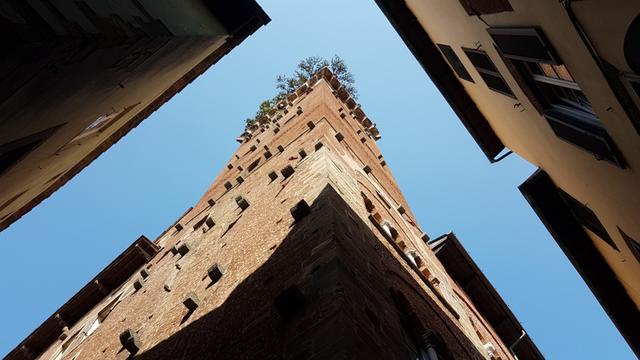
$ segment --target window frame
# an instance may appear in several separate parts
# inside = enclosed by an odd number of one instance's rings
[[[627,245],[631,252],[638,262],[640,262],[640,243],[626,233],[618,226],[617,228],[621,236]]]
[[[527,27],[517,26],[515,27],[489,27],[487,31],[494,41],[502,51],[503,56],[510,59],[525,61],[540,62],[557,65],[562,64],[554,48],[550,47],[550,42],[541,30],[536,27]],[[500,47],[500,42],[495,38],[498,36],[527,37],[535,38],[544,49],[546,53],[544,57],[539,57],[513,54],[506,51]]]
[[[622,73],[620,77],[625,88],[629,94],[636,106],[640,109],[640,76],[633,73]],[[633,84],[637,84],[637,90]]]
[[[118,121],[128,114],[132,110],[141,103],[136,103],[136,104],[122,108],[121,110],[112,112],[107,114],[102,114],[100,115],[59,150],[62,150],[70,145],[81,142],[88,137],[99,134],[105,131]]]
[[[619,252],[620,250],[607,231],[605,227],[597,216],[593,210],[580,201],[573,197],[562,189],[558,188],[560,196],[577,222],[583,227],[588,230],[609,245],[610,247]]]
[[[568,75],[573,78],[566,66],[559,57],[542,31],[535,27],[495,27],[486,30],[494,40],[496,48],[514,77],[531,103],[546,120],[554,133],[558,138],[594,155],[599,160],[604,160],[623,169],[627,166],[626,162],[598,116],[590,104],[590,100],[581,89],[578,82],[552,78],[540,74],[536,75],[532,70],[532,65],[539,67],[540,71],[544,74],[541,64],[557,66],[564,65]],[[531,43],[538,41],[539,49],[528,50],[527,56],[517,52],[522,50],[516,42],[519,37],[530,37]],[[583,102],[573,102],[571,98],[562,96],[562,91],[580,91],[573,96],[579,100],[582,96],[588,105]],[[514,36],[513,40],[507,37]]]
[[[469,16],[473,16],[495,14],[503,12],[510,12],[514,11],[513,8],[508,0],[500,0],[500,3],[497,4],[495,0],[493,1],[483,0],[480,0],[481,4],[479,4],[478,5],[478,0],[459,0],[460,4],[465,11]],[[482,4],[482,1],[486,3]]]
[[[468,81],[472,83],[475,83],[469,72],[462,62],[460,58],[453,48],[449,45],[437,43],[436,45],[448,64],[456,74],[458,78]]]
[[[493,91],[508,97],[515,99],[518,99],[513,92],[510,85],[506,81],[495,65],[493,61],[486,51],[480,49],[476,49],[472,48],[462,47],[463,52],[464,52],[468,59],[476,70],[487,87]],[[484,57],[489,63],[494,69],[487,69],[476,64],[469,55],[468,53],[477,54]],[[506,92],[501,89],[494,88],[489,84],[483,75],[491,77],[498,79],[504,83],[509,92]]]

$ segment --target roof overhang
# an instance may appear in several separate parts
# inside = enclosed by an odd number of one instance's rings
[[[430,37],[411,10],[407,6],[404,0],[376,0],[376,2],[415,57],[427,73],[486,156],[492,163],[499,160],[499,155],[506,148],[497,136],[486,119],[466,91]]]
[[[640,357],[640,312],[613,271],[582,226],[576,219],[563,200],[555,185],[547,173],[539,169],[523,183],[518,187],[522,193],[570,261],[584,280],[636,355]]]
[[[145,236],[141,236],[135,241],[104,269],[83,287],[68,301],[63,305],[4,358],[8,360],[18,360],[36,358],[59,338],[65,326],[70,328],[114,291],[118,289],[136,272],[159,252],[160,248]]]
[[[448,233],[429,242],[430,246],[449,274],[471,299],[475,306],[491,325],[501,339],[509,346],[514,345],[523,333],[523,328],[513,313],[473,260],[453,233]],[[519,360],[544,360],[543,356],[530,338],[526,336],[511,349]]]

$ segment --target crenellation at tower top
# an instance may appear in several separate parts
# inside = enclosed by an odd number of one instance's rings
[[[325,81],[331,86],[333,95],[343,103],[348,111],[348,114],[362,125],[365,129],[367,134],[376,141],[380,139],[381,135],[375,124],[367,116],[362,108],[333,74],[329,68],[325,66],[294,91],[287,95],[286,99],[278,101],[275,106],[268,114],[268,118],[263,120],[261,119],[255,123],[248,125],[245,130],[236,140],[241,143],[245,142],[251,139],[256,132],[263,132],[274,126],[279,127],[279,121],[289,114],[294,108],[297,115],[301,115],[301,108],[296,105],[310,93],[319,81]]]

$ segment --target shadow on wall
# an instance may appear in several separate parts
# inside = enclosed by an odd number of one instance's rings
[[[309,211],[293,215],[297,220],[284,240],[274,251],[269,260],[236,287],[218,308],[191,322],[187,320],[181,329],[152,348],[135,355],[133,359],[334,359],[415,359],[418,339],[406,327],[407,305],[413,309],[411,322],[420,321],[423,328],[435,332],[443,341],[452,359],[472,359],[483,358],[458,329],[452,324],[447,324],[446,317],[421,290],[419,286],[368,227],[353,211],[331,186],[327,184]],[[398,293],[402,294],[407,302],[402,310],[396,307]],[[215,285],[204,291],[217,291]]]

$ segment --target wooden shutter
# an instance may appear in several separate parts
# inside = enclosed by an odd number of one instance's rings
[[[482,50],[466,48],[462,48],[470,61],[474,66],[483,80],[489,88],[504,95],[515,98],[515,96],[512,91],[487,54]]]
[[[575,145],[592,153],[599,159],[606,160],[611,162],[622,168],[626,168],[626,163],[620,154],[617,148],[607,133],[603,128],[597,126],[593,126],[585,122],[573,119],[564,115],[554,109],[546,110],[544,115],[555,134],[559,137]]]
[[[634,239],[632,238],[627,234],[619,227],[618,228],[618,229],[622,237],[623,238],[633,254],[640,263],[640,243]]]
[[[526,71],[518,69],[518,67],[523,65],[522,63],[514,62],[510,59],[506,58],[499,48],[494,45],[494,47],[505,65],[521,90],[529,100],[533,106],[538,112],[541,116],[544,112],[544,107],[541,101],[539,100],[531,86],[527,80],[523,75],[523,73],[527,73]]]
[[[615,249],[619,251],[619,250],[594,212],[583,204],[562,190],[558,189],[563,199],[568,206],[578,222],[591,231]]]
[[[562,63],[541,30],[536,28],[490,28],[487,30],[502,53],[505,57],[518,60],[554,64],[560,64]]]
[[[513,10],[508,0],[459,0],[463,8],[464,8],[468,15],[472,16],[477,15],[490,14]]]
[[[441,44],[437,44],[440,50],[447,60],[457,75],[461,78],[470,82],[474,82],[470,75],[458,57],[450,46]]]

